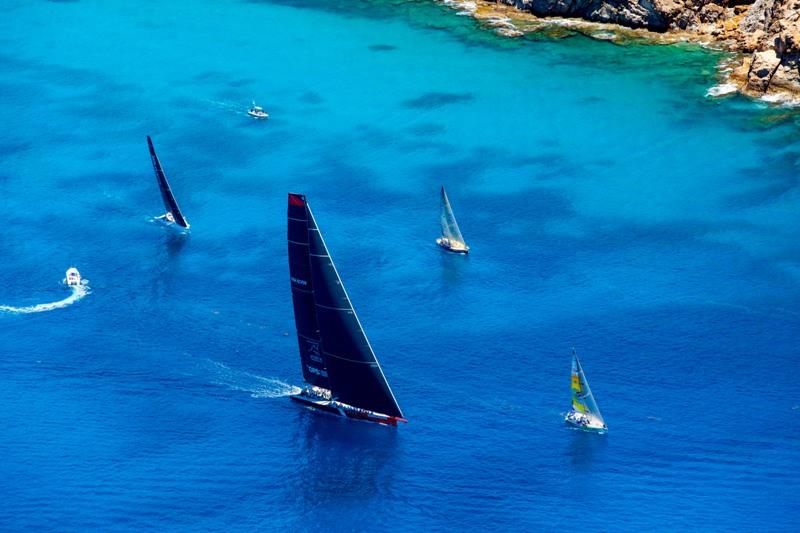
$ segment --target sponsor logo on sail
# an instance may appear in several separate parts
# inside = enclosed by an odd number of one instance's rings
[[[309,373],[321,376],[326,378],[329,376],[328,375],[327,371],[319,369],[310,365],[306,365],[309,372]]]
[[[320,349],[320,342],[309,339],[306,339],[307,353],[310,359],[315,362],[321,365],[323,364],[323,360],[321,356]]]

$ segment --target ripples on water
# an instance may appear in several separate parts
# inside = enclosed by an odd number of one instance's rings
[[[32,302],[32,287],[49,287],[48,273],[72,263],[92,276],[92,297],[50,313],[0,315],[0,529],[276,530],[563,529],[790,529],[797,521],[799,405],[794,384],[799,292],[797,112],[763,107],[738,97],[707,100],[705,93],[715,82],[716,55],[690,47],[620,47],[576,37],[555,42],[540,38],[502,39],[440,5],[427,2],[171,2],[156,8],[119,2],[10,3],[0,23],[0,124],[3,304]],[[396,431],[319,415],[299,408],[284,397],[300,384],[285,258],[285,194],[307,192],[334,258],[409,423]],[[611,432],[603,438],[565,429],[571,346],[576,346]],[[150,133],[193,232],[179,236],[147,221],[162,211],[143,138]],[[436,246],[439,186],[445,183],[472,253],[467,257],[445,255]],[[252,121],[242,114],[253,98],[271,114],[268,122]]]

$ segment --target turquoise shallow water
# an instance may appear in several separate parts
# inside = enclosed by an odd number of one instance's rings
[[[500,39],[430,2],[45,2],[7,1],[0,23],[0,206],[4,215],[0,246],[5,268],[0,305],[29,306],[68,297],[58,282],[72,263],[90,280],[91,294],[66,308],[35,314],[0,314],[0,529],[278,530],[561,529],[590,526],[600,529],[790,530],[797,527],[800,402],[796,388],[800,266],[797,115],[740,99],[706,100],[718,56],[690,47],[625,47],[575,38],[560,41]],[[314,415],[292,405],[284,394],[300,382],[285,255],[285,204],[287,191],[306,192],[346,285],[409,424],[396,431]],[[569,403],[570,347],[576,346],[611,432],[602,437],[569,431],[560,420]],[[191,236],[175,236],[150,221],[162,211],[144,140],[150,133],[192,228]],[[466,258],[438,251],[438,186],[445,183],[473,253]],[[273,115],[263,124],[243,115],[252,98]]]

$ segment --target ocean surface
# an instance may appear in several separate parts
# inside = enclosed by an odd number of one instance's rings
[[[720,55],[691,46],[622,46],[586,39],[502,38],[440,4],[427,1],[4,1],[0,27],[0,257],[0,343],[0,530],[310,531],[543,530],[796,530],[800,522],[800,362],[800,114],[740,98],[707,99]],[[289,191],[305,193],[408,423],[395,430],[304,411],[285,396],[302,383],[291,307],[286,252],[286,195]],[[577,349],[610,432],[602,437],[565,428],[572,346]],[[145,142],[150,134],[193,231],[179,235],[152,221],[163,212]],[[439,185],[445,184],[472,253],[464,258],[437,249]],[[73,294],[60,283],[68,266],[77,265],[89,285]],[[262,123],[244,115],[254,99],[272,116]]]

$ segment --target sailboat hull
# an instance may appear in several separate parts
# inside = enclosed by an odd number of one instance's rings
[[[336,401],[313,398],[300,393],[289,396],[292,400],[301,404],[319,411],[337,416],[395,427],[397,426],[398,422],[407,422],[406,419],[387,415],[353,407]]]
[[[439,238],[435,241],[439,246],[452,253],[461,254],[469,254],[469,247],[462,248],[458,248],[452,247],[447,239],[443,238]]]
[[[156,221],[164,226],[168,227],[180,232],[187,232],[190,228],[189,223],[184,220],[187,224],[184,226],[179,224],[175,221],[168,218],[166,214],[154,218]]]
[[[570,416],[574,413],[569,413],[565,418],[565,423],[573,428],[584,431],[602,434],[608,432],[607,426],[601,422],[591,417],[590,416],[588,421],[579,421],[576,417]]]

